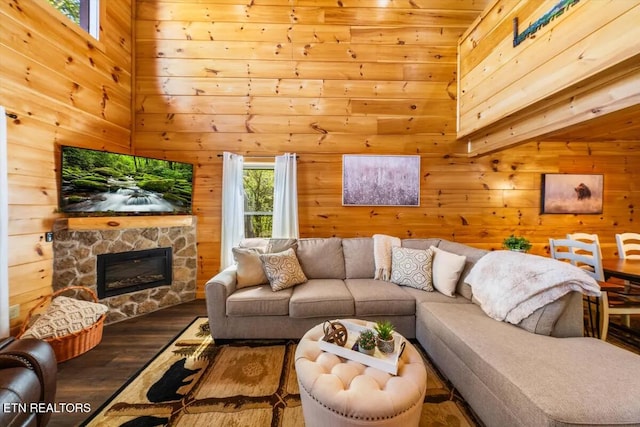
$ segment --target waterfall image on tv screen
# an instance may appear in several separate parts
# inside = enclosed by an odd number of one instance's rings
[[[106,214],[115,213],[146,214],[190,214],[192,209],[193,164],[130,155],[113,153],[87,149],[62,146],[60,210],[69,213]]]

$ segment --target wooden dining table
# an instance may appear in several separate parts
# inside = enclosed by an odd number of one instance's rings
[[[605,281],[599,283],[601,290],[606,291],[609,295],[609,300],[618,296],[625,298],[640,298],[640,259],[603,258],[602,264]],[[589,318],[588,335],[600,338],[600,305],[593,299],[587,297]],[[638,332],[613,323],[609,323],[611,328],[621,328],[637,336]],[[611,277],[628,281],[624,283],[619,282],[615,283],[607,282]],[[592,311],[592,306],[595,307],[595,317]]]
[[[603,258],[602,262],[603,272],[606,280],[612,277],[615,277],[633,282],[640,283],[640,259]]]

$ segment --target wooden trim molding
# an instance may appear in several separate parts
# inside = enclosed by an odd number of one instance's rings
[[[166,216],[128,216],[106,217],[84,217],[64,218],[56,220],[54,227],[54,231],[65,230],[105,230],[135,228],[167,227],[193,226],[196,222],[196,217],[189,215],[168,215]]]

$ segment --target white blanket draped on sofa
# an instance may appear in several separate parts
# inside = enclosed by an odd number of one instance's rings
[[[401,239],[396,237],[380,234],[373,234],[374,248],[374,252],[375,270],[374,279],[388,281],[390,281],[391,276],[392,258],[392,247],[401,247]]]
[[[538,309],[572,291],[578,291],[589,296],[600,296],[600,288],[596,280],[579,268],[568,263],[544,257],[516,252],[500,250],[491,252],[481,258],[475,265],[465,280],[473,288],[473,295],[487,315],[497,320],[517,324]]]

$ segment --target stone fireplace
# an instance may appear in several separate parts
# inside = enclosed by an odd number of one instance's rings
[[[110,309],[105,323],[110,323],[154,311],[161,308],[195,299],[196,289],[197,258],[195,216],[191,225],[181,225],[165,227],[145,226],[143,222],[134,222],[137,226],[121,226],[120,222],[127,224],[127,221],[108,221],[104,227],[74,229],[73,222],[69,220],[58,220],[54,229],[53,254],[54,258],[53,287],[54,291],[70,286],[86,286],[98,294],[98,283],[101,273],[105,273],[105,260],[119,262],[128,258],[134,263],[143,264],[142,271],[131,274],[129,278],[124,277],[125,270],[134,269],[135,265],[128,267],[123,263],[112,268],[112,281],[117,288],[130,286],[126,289],[119,289],[102,297],[104,293],[100,291],[100,302],[109,306]],[[161,269],[161,257],[170,263],[169,270],[155,273],[148,273],[153,268]],[[144,278],[145,274],[170,276],[154,280]],[[156,283],[140,284],[144,281]]]

